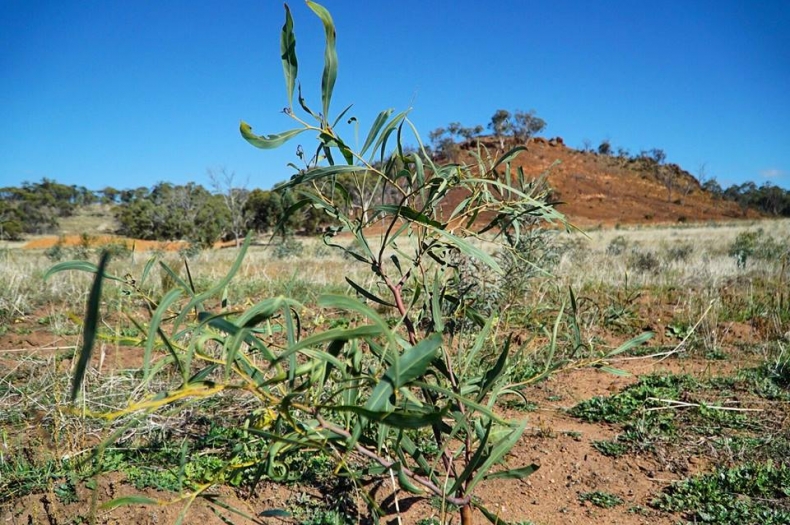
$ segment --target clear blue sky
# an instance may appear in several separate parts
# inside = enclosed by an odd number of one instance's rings
[[[335,113],[352,102],[363,135],[379,110],[413,108],[411,117],[426,140],[430,130],[456,120],[466,125],[487,124],[496,108],[534,110],[549,123],[544,135],[563,137],[568,145],[580,147],[586,138],[596,145],[604,138],[633,152],[656,147],[666,150],[667,159],[695,173],[701,164],[724,185],[747,180],[790,186],[790,1],[666,0],[655,2],[630,1],[425,0],[373,1],[325,0],[338,28],[339,75],[333,102]],[[237,131],[240,119],[248,121],[257,133],[274,133],[293,126],[280,112],[286,103],[279,52],[279,35],[284,15],[281,1],[0,0],[0,186],[47,178],[91,188],[150,186],[160,181],[209,183],[205,170],[223,165],[251,187],[267,188],[292,174],[286,163],[295,160],[295,141],[276,151],[261,151],[245,143]],[[292,1],[301,79],[308,100],[317,108],[323,53],[323,31],[319,21],[302,1]]]

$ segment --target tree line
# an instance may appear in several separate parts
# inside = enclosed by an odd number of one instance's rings
[[[209,246],[220,240],[240,240],[250,230],[260,233],[313,234],[334,224],[324,216],[320,216],[309,206],[302,206],[303,202],[320,193],[310,186],[284,190],[276,186],[272,190],[248,189],[236,183],[233,172],[210,172],[211,190],[195,183],[180,185],[161,182],[149,188],[117,189],[109,186],[98,190],[90,190],[82,186],[61,184],[46,178],[36,183],[24,182],[20,187],[0,187],[0,240],[21,240],[30,235],[57,233],[61,219],[89,206],[105,205],[118,221],[118,235],[147,240],[185,240],[202,247]],[[770,216],[790,217],[790,192],[769,182],[758,185],[753,182],[732,185],[724,190],[714,178],[708,178],[702,168],[697,180],[674,164],[665,164],[666,156],[662,150],[655,149],[632,156],[619,152],[621,157],[633,168],[652,172],[666,188],[668,201],[677,196],[681,200],[692,186],[708,192],[715,198],[737,203],[743,211],[753,209]],[[393,174],[389,180],[357,174],[338,177],[333,184],[345,195],[343,213],[366,214],[374,212],[376,204],[397,202],[398,189],[393,182],[409,157],[418,153],[405,150],[403,155],[394,155],[388,160],[385,172]],[[525,140],[545,127],[545,122],[533,113],[516,112],[514,117],[504,110],[497,110],[489,126],[497,137]],[[453,157],[460,146],[456,140],[470,140],[480,136],[482,125],[467,129],[457,122],[432,132],[433,145],[428,154]],[[614,156],[610,144],[606,141],[597,154]],[[293,207],[298,213],[286,214]]]

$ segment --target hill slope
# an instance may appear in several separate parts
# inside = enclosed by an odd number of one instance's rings
[[[549,185],[554,189],[555,198],[563,203],[558,207],[573,223],[582,226],[653,223],[700,222],[760,217],[757,212],[750,210],[746,213],[733,202],[716,199],[710,193],[703,190],[696,178],[676,165],[663,165],[663,171],[671,180],[671,192],[657,175],[654,163],[647,159],[632,159],[581,151],[566,147],[560,138],[548,140],[537,136],[528,142],[526,151],[521,153],[513,163],[513,167],[521,167],[527,176],[535,177],[547,172]],[[493,153],[499,143],[486,136],[479,141]]]

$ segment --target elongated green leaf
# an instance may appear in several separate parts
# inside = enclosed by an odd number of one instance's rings
[[[444,226],[440,223],[431,219],[424,214],[408,207],[388,204],[384,204],[373,207],[374,211],[380,211],[388,214],[406,218],[412,221],[431,226],[436,229],[442,229]]]
[[[386,338],[391,348],[395,348],[397,344],[394,335],[386,321],[373,309],[355,298],[342,295],[336,295],[326,294],[319,297],[318,301],[318,305],[323,308],[335,308],[355,312],[359,314],[380,328],[381,332]]]
[[[376,138],[389,117],[393,111],[392,109],[381,111],[376,118],[360,151],[359,155],[363,157]]]
[[[334,411],[343,412],[351,412],[362,416],[372,421],[380,422],[399,429],[416,429],[441,423],[443,418],[449,410],[449,404],[441,410],[425,409],[427,410],[408,410],[390,411],[382,410],[376,411],[353,405],[346,405],[344,406],[337,406],[325,407]]]
[[[104,510],[110,510],[125,505],[161,505],[158,500],[142,496],[124,496],[112,500],[101,505],[100,508]]]
[[[242,137],[254,146],[263,149],[273,149],[279,147],[292,138],[307,130],[307,128],[301,128],[289,130],[281,133],[264,136],[260,136],[253,133],[251,127],[246,123],[242,121],[240,125],[240,130]]]
[[[235,336],[244,328],[248,328],[253,325],[249,321],[246,323],[238,322],[243,326],[239,326],[223,318],[231,314],[225,313],[214,315],[204,312],[200,312],[197,319],[203,324],[207,324],[212,327],[231,336]],[[243,340],[248,344],[258,349],[267,361],[274,361],[274,357],[266,346],[248,330],[245,334]]]
[[[528,149],[524,146],[517,146],[502,155],[496,162],[492,168],[495,169],[502,164],[507,163],[511,161],[515,158],[522,152]],[[510,183],[510,180],[505,179],[507,183]]]
[[[489,473],[484,476],[484,479],[523,479],[529,476],[539,469],[539,465],[531,464],[524,467]]]
[[[422,375],[436,356],[436,352],[443,342],[442,335],[438,333],[434,333],[413,347],[405,351],[400,357],[400,362],[399,373],[397,377],[389,377],[396,389],[400,388]],[[394,371],[394,366],[389,369]],[[390,375],[388,371],[385,375]]]
[[[449,398],[454,399],[472,410],[477,411],[501,424],[509,424],[508,422],[494,412],[488,407],[455,392],[450,389],[439,386],[435,384],[422,381],[414,381],[413,385],[416,387],[437,392]]]
[[[46,281],[53,275],[60,272],[73,270],[90,272],[91,273],[97,273],[98,268],[95,264],[87,261],[64,261],[66,262],[57,263],[48,270],[43,277],[43,280]],[[104,278],[121,282],[126,282],[125,279],[105,273]]]
[[[491,269],[500,274],[504,273],[501,267],[492,256],[481,249],[476,247],[467,241],[448,232],[442,229],[432,227],[429,224],[428,227],[443,237],[446,241],[459,249],[462,253],[475,258],[489,266]]]
[[[486,453],[493,423],[490,419],[477,446],[477,448],[462,472],[456,479],[448,493],[453,494],[476,472],[481,463],[485,461],[487,457]]]
[[[392,356],[388,361],[392,363],[374,389],[365,405],[366,409],[374,411],[383,411],[388,409],[388,401],[396,389],[400,388],[423,374],[436,356],[436,351],[442,343],[441,335],[435,333],[404,352],[402,356]]]
[[[328,119],[330,103],[337,75],[338,61],[336,50],[336,33],[334,24],[329,11],[322,6],[309,0],[307,3],[310,8],[321,20],[325,29],[326,40],[324,69],[322,77],[322,91],[323,113],[324,119]]]
[[[281,34],[280,46],[282,63],[286,86],[288,102],[288,107],[292,109],[292,101],[295,83],[298,71],[298,64],[296,52],[296,42],[295,35],[293,31],[293,21],[289,7],[285,3],[285,22]]]
[[[522,420],[512,428],[511,432],[497,442],[493,447],[486,461],[482,464],[474,477],[465,488],[467,494],[472,494],[475,487],[484,477],[488,472],[492,466],[502,460],[507,453],[511,450],[523,433],[527,424],[527,420]]]
[[[177,300],[181,295],[182,289],[176,288],[169,291],[162,299],[153,314],[150,322],[144,350],[143,371],[143,375],[145,379],[149,378],[151,358],[153,349],[162,319],[171,304]]]
[[[486,508],[481,504],[479,502],[475,502],[473,507],[477,508],[492,525],[511,525],[511,523],[506,521]]]
[[[332,125],[333,128],[337,126],[337,125],[346,113],[350,110],[353,105],[354,104],[349,104],[335,119]],[[356,117],[351,117],[349,121],[349,123],[354,120],[356,120]]]
[[[167,265],[161,261],[159,263],[161,268],[167,273],[174,283],[181,287],[188,295],[193,295],[190,285],[185,282],[180,276]]]
[[[501,376],[506,364],[509,353],[511,339],[509,336],[497,361],[493,367],[487,371],[484,377],[477,400],[481,402],[497,380]]]
[[[350,286],[360,294],[366,298],[376,303],[386,306],[391,307],[395,307],[395,305],[380,298],[365,289],[356,283],[348,277],[344,277]]]
[[[96,269],[96,275],[87,301],[85,321],[83,327],[83,342],[75,370],[75,374],[73,379],[70,400],[74,402],[79,392],[81,386],[84,379],[85,373],[91,357],[98,324],[102,284],[105,270],[109,262],[110,256],[109,252],[104,251],[102,254],[98,267]]]
[[[605,365],[598,368],[598,369],[605,372],[618,376],[623,377],[629,377],[632,375],[628,371],[613,367]]]
[[[238,250],[238,254],[233,264],[228,272],[221,280],[216,283],[209,289],[193,297],[180,313],[174,324],[174,330],[176,330],[192,308],[198,306],[206,299],[212,296],[225,288],[240,268],[244,258],[252,240],[252,232],[249,232],[245,238],[244,242]]]
[[[608,353],[605,357],[611,357],[623,353],[636,347],[641,345],[653,337],[654,334],[651,332],[646,332],[642,334],[627,341],[620,346],[616,349]]]
[[[376,152],[378,151],[381,159],[383,159],[386,151],[386,145],[389,137],[400,125],[405,120],[409,110],[405,110],[397,115],[389,121],[379,134],[379,136],[374,145],[371,154],[371,161]]]
[[[220,365],[213,363],[196,372],[196,373],[188,379],[187,384],[198,383],[202,382]]]
[[[270,510],[265,510],[259,513],[258,516],[263,517],[291,518],[291,513],[287,511],[279,509],[268,509]]]
[[[325,343],[335,341],[348,341],[352,339],[377,336],[382,332],[381,327],[376,325],[364,325],[353,329],[335,328],[306,337],[290,347],[278,356],[274,363],[278,363],[283,361],[298,352],[311,347]]]

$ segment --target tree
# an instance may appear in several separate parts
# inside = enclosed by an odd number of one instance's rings
[[[654,148],[649,151],[648,155],[653,164],[655,178],[663,184],[667,191],[667,202],[671,202],[672,198],[672,193],[677,181],[677,175],[676,170],[670,169],[664,163],[666,159],[666,154],[662,149]]]
[[[192,183],[180,186],[162,182],[153,187],[150,191],[139,188],[127,196],[128,200],[120,204],[116,209],[116,217],[120,224],[119,233],[129,237],[147,240],[185,240],[206,247],[219,240],[228,229],[230,216],[221,196],[212,195],[202,186]]]
[[[612,147],[609,139],[602,140],[597,149],[597,150],[600,155],[604,155],[608,156],[612,154]]]
[[[245,184],[239,187],[234,186],[235,172],[229,172],[223,167],[216,170],[212,169],[206,170],[215,194],[221,197],[228,212],[230,219],[228,223],[228,228],[231,235],[232,233],[237,249],[240,245],[240,240],[246,233],[249,226],[250,218],[245,204],[250,196]]]
[[[513,117],[512,132],[514,137],[520,141],[525,142],[531,137],[539,133],[545,129],[546,125],[545,120],[537,116],[535,110],[530,110],[527,112],[517,110]]]
[[[434,151],[438,157],[436,158],[444,158],[449,160],[452,162],[457,162],[460,154],[460,147],[452,137],[448,129],[442,128],[441,127],[429,132],[429,138],[432,142]]]
[[[250,227],[259,232],[264,232],[269,230],[277,224],[281,217],[283,212],[282,201],[279,193],[266,190],[256,189],[251,191],[245,206],[245,212],[250,218]]]
[[[505,145],[505,136],[509,134],[512,130],[513,125],[511,121],[511,115],[509,111],[502,109],[498,109],[491,118],[491,120],[488,126],[499,140],[500,144],[500,148],[504,149]]]

